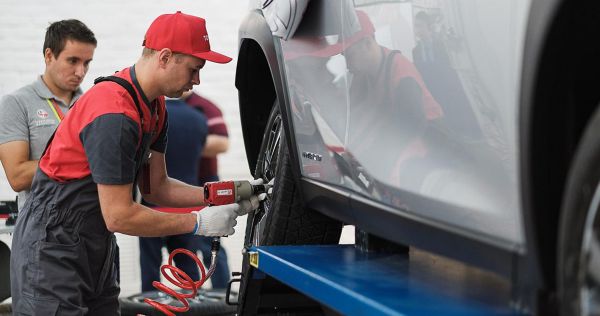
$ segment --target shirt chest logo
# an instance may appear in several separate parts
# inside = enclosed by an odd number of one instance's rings
[[[36,110],[35,115],[32,122],[33,126],[40,127],[56,126],[57,122],[51,115],[49,112],[43,109],[40,109]]]
[[[49,115],[50,114],[46,111],[42,109],[38,109],[36,113],[39,118],[43,119],[47,119]]]

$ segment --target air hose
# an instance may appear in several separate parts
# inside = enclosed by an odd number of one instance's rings
[[[196,254],[186,249],[179,248],[171,252],[168,259],[168,263],[164,265],[160,268],[162,274],[166,279],[174,285],[184,290],[191,290],[190,294],[178,292],[157,281],[153,281],[153,286],[158,290],[178,300],[184,306],[174,306],[157,302],[157,301],[147,298],[144,299],[145,302],[166,315],[171,316],[175,316],[174,312],[181,313],[185,312],[189,310],[189,304],[187,299],[195,297],[199,288],[211,277],[215,270],[216,266],[218,252],[220,248],[220,239],[217,237],[212,240],[211,247],[211,263],[207,273],[203,264]],[[188,256],[193,259],[200,269],[201,273],[201,278],[197,281],[192,280],[185,272],[178,268],[173,263],[173,257],[178,254],[183,254]]]

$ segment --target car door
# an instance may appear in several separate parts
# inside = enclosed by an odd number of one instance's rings
[[[524,242],[519,191],[517,156],[517,110],[522,48],[529,2],[517,0],[495,0],[482,2],[474,0],[352,1],[324,1],[312,0],[294,36],[281,42],[288,92],[292,109],[294,131],[303,176],[346,188],[358,195],[409,214],[443,223],[446,227],[496,241],[504,248],[522,249]]]

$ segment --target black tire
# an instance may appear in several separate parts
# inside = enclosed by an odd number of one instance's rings
[[[292,166],[279,106],[276,100],[271,113],[265,131],[256,167],[255,176],[263,178],[266,183],[274,178],[273,194],[265,200],[258,212],[252,217],[248,217],[248,227],[253,227],[253,222],[256,226],[254,230],[247,230],[246,242],[255,246],[264,245],[295,245],[318,244],[338,244],[343,224],[309,208],[305,208],[292,171]]]
[[[588,125],[580,142],[569,173],[563,201],[560,221],[557,272],[557,282],[561,315],[600,315],[600,260],[600,253],[591,253],[591,249],[600,250],[600,216],[598,215],[600,195],[600,111],[596,111],[595,115]]]
[[[190,304],[190,310],[184,313],[177,313],[177,315],[204,315],[217,316],[234,315],[236,311],[236,307],[225,304],[225,290],[201,290],[195,298],[187,300]],[[182,306],[180,302],[158,291],[150,291],[137,294],[124,298],[119,299],[120,303],[121,316],[152,315],[160,316],[164,314],[151,306],[144,302],[144,298],[158,299],[158,302],[174,306]]]

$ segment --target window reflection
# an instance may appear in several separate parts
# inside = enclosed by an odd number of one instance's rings
[[[361,30],[343,41],[345,58],[349,72],[353,74],[349,92],[350,118],[350,135],[348,141],[348,149],[376,178],[397,186],[401,184],[406,169],[413,168],[412,164],[417,161],[423,162],[428,149],[421,138],[428,121],[439,119],[443,114],[442,109],[426,87],[416,67],[399,51],[390,49],[379,44],[375,37],[375,29],[368,15],[361,11],[356,11]],[[386,153],[382,155],[373,155],[374,152]],[[405,183],[414,182],[413,179],[407,179]]]
[[[432,0],[394,1],[365,1],[313,0],[294,38],[281,42],[285,60],[287,84],[303,175],[348,188],[376,200],[409,210],[416,209],[421,215],[438,217],[449,208],[411,205],[406,196],[427,197],[413,200],[421,203],[427,199],[449,203],[461,209],[448,220],[467,226],[464,215],[476,223],[487,212],[511,222],[511,218],[502,214],[508,209],[516,209],[516,172],[514,140],[506,131],[514,131],[516,92],[507,85],[512,74],[517,74],[516,66],[497,56],[508,56],[513,47],[502,41],[512,35],[503,23],[510,20],[512,10],[495,12],[492,6],[477,6],[473,2],[461,0],[441,1]],[[518,0],[506,1],[496,0],[497,7],[511,8]],[[310,159],[314,154],[324,157],[319,163]],[[480,18],[499,15],[503,16],[494,20]]]

